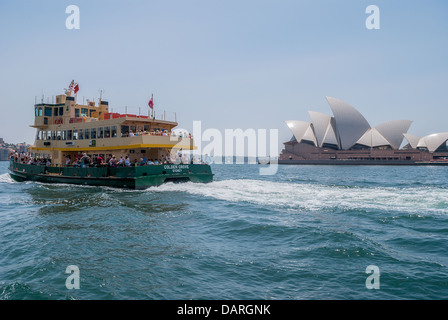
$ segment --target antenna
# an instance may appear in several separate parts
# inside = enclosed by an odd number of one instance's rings
[[[98,90],[98,91],[100,95],[100,100],[102,100],[102,95],[105,90],[101,88]]]

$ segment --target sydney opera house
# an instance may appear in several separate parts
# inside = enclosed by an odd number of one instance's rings
[[[334,116],[314,111],[309,111],[310,122],[295,120],[285,121],[293,135],[290,141],[284,143],[284,147],[279,158],[280,163],[331,163],[411,164],[438,162],[445,162],[448,157],[446,142],[448,138],[448,132],[436,133],[420,137],[408,133],[412,120],[391,120],[372,127],[360,112],[344,101],[334,98],[326,97]]]

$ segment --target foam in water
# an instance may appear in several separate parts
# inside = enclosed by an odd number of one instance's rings
[[[448,214],[448,194],[445,189],[435,187],[421,188],[371,187],[354,187],[276,182],[256,180],[225,180],[223,181],[216,181],[206,184],[185,183],[181,184],[168,183],[155,188],[149,188],[148,191],[157,192],[181,192],[233,202],[244,202],[281,209],[318,210],[335,208],[353,210],[359,209],[366,210],[374,210],[397,211],[416,214],[437,213]]]
[[[0,183],[15,183],[17,182],[13,180],[9,174],[10,173],[5,173],[0,175]]]
[[[355,187],[339,186],[305,183],[278,182],[248,179],[231,179],[220,181],[214,181],[208,184],[192,183],[167,183],[157,187],[148,188],[146,192],[180,192],[232,202],[245,202],[280,210],[305,210],[309,211],[338,209],[345,210],[380,210],[422,215],[430,213],[443,214],[448,214],[448,194],[445,189],[437,187],[417,187],[413,188],[387,187]],[[16,183],[8,173],[0,174],[0,183]],[[108,188],[102,188],[110,192],[135,192],[135,190]],[[94,186],[75,186],[83,188],[99,188]],[[60,184],[67,187],[75,185]]]

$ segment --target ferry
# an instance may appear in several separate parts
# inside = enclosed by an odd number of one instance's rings
[[[136,189],[143,189],[169,182],[190,182],[207,183],[213,181],[213,175],[210,165],[202,162],[200,158],[191,156],[191,152],[196,149],[193,137],[185,133],[176,133],[174,129],[178,126],[177,119],[173,121],[165,120],[165,115],[156,120],[153,110],[153,97],[148,104],[150,108],[147,116],[134,114],[109,112],[109,103],[100,97],[97,103],[87,100],[87,104],[77,104],[78,85],[73,81],[64,94],[57,95],[50,104],[43,101],[34,105],[35,119],[32,127],[37,129],[35,141],[29,148],[29,152],[12,154],[9,167],[10,175],[15,181],[35,181],[47,183],[56,183],[114,187]]]

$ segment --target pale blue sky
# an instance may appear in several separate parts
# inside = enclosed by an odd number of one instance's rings
[[[264,0],[101,1],[0,1],[0,98],[0,136],[9,142],[34,142],[34,129],[27,126],[33,122],[34,96],[61,94],[73,78],[81,87],[78,97],[97,98],[100,87],[114,111],[124,111],[124,105],[137,113],[140,106],[146,113],[148,98],[154,92],[157,111],[177,112],[180,127],[191,129],[193,120],[202,120],[202,129],[279,129],[280,144],[292,137],[283,120],[309,120],[307,110],[313,110],[332,114],[324,96],[340,98],[357,108],[373,126],[388,120],[405,119],[413,120],[409,133],[421,135],[448,130],[446,93],[448,81],[448,1],[434,0],[414,2],[398,0],[350,0],[268,1]],[[65,7],[75,3],[80,9],[80,30],[67,30]],[[367,30],[365,8],[372,3],[380,8],[380,30]]]

